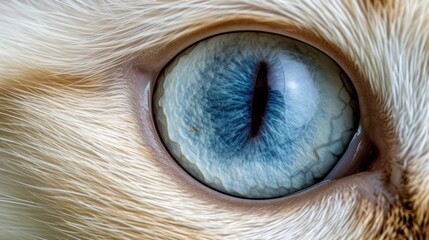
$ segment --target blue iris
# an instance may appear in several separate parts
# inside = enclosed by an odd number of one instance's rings
[[[319,51],[298,41],[280,36],[261,33],[231,33],[218,36],[202,41],[180,55],[167,67],[159,81],[155,96],[155,113],[158,127],[163,140],[174,157],[189,173],[210,187],[232,195],[249,198],[268,198],[282,196],[304,188],[317,182],[327,175],[346,149],[356,127],[356,113],[350,105],[351,97],[340,78],[341,69],[329,58]]]

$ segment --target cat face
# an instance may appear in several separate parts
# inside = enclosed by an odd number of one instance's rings
[[[164,238],[169,239],[285,239],[330,239],[427,238],[429,226],[429,124],[429,110],[426,105],[429,100],[428,62],[429,56],[429,1],[282,1],[258,2],[220,1],[159,2],[131,1],[118,2],[62,3],[49,1],[0,3],[0,169],[0,225],[5,239],[60,238],[116,239]],[[354,84],[359,97],[362,139],[356,153],[361,164],[358,171],[340,178],[323,182],[309,189],[287,197],[269,200],[248,200],[229,196],[207,188],[184,172],[170,156],[157,135],[151,108],[153,90],[158,73],[180,51],[200,40],[215,34],[242,30],[271,32],[296,38],[321,50],[338,62]],[[370,147],[376,154],[364,154]]]

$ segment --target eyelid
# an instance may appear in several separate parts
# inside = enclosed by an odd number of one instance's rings
[[[195,43],[204,39],[221,33],[241,31],[259,31],[272,33],[294,38],[315,47],[334,59],[350,78],[359,96],[360,116],[360,128],[361,134],[354,138],[354,149],[365,149],[364,154],[353,156],[355,161],[367,156],[371,146],[371,136],[365,135],[369,120],[367,119],[366,108],[369,94],[361,95],[369,87],[365,85],[366,81],[357,81],[357,79],[363,79],[356,68],[348,57],[344,55],[340,49],[308,31],[296,28],[291,24],[278,24],[275,20],[262,22],[256,19],[239,17],[238,18],[207,26],[196,27],[182,34],[170,42],[161,43],[149,49],[133,60],[125,73],[134,85],[136,100],[139,104],[135,109],[141,122],[148,123],[141,126],[142,138],[149,147],[154,159],[159,159],[157,163],[167,176],[171,176],[177,181],[181,181],[188,191],[201,198],[207,198],[211,201],[234,204],[246,202],[251,205],[255,204],[260,206],[271,202],[284,201],[283,199],[300,202],[301,198],[315,193],[319,194],[326,187],[322,187],[326,182],[319,183],[309,189],[293,195],[271,200],[258,201],[241,199],[228,196],[207,188],[188,175],[174,160],[165,149],[161,140],[159,139],[152,115],[152,96],[155,82],[163,68],[176,56],[182,51]],[[325,180],[339,179],[347,173],[334,169]],[[347,171],[355,171],[360,168],[360,163]]]

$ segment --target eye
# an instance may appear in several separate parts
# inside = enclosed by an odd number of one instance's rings
[[[160,136],[169,152],[188,173],[207,186],[230,195],[246,198],[273,198],[287,195],[315,184],[325,178],[341,158],[348,146],[358,126],[358,111],[353,87],[337,64],[322,52],[297,40],[278,35],[256,32],[237,32],[215,36],[195,44],[174,58],[162,71],[157,82],[153,104],[155,119]]]

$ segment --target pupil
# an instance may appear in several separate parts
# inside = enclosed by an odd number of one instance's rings
[[[250,136],[255,137],[258,135],[265,113],[267,103],[268,99],[268,82],[267,63],[263,61],[258,64],[255,82],[254,84],[252,104],[251,111],[251,132]]]

